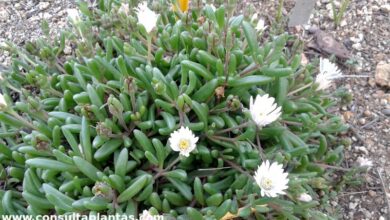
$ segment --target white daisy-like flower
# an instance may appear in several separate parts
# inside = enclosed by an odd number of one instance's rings
[[[136,11],[137,11],[137,14],[138,22],[142,24],[145,28],[148,33],[150,33],[156,25],[157,24],[158,16],[157,14],[148,8],[147,3],[148,2],[144,2],[140,4]]]
[[[150,213],[148,210],[144,210],[142,214],[140,216],[140,220],[153,220],[155,219]]]
[[[266,94],[262,96],[261,95],[257,95],[255,100],[253,102],[253,97],[250,98],[250,106],[249,108],[252,118],[257,125],[261,127],[265,126],[273,122],[277,119],[278,119],[281,114],[281,109],[280,105],[279,108],[275,102],[275,99],[267,94]]]
[[[315,80],[316,83],[319,84],[317,90],[323,90],[329,88],[331,84],[333,79],[341,78],[342,77],[342,73],[336,65],[328,60],[329,59],[320,58],[320,72],[317,76]]]
[[[370,160],[366,158],[362,157],[358,157],[357,162],[360,167],[364,167],[371,168],[373,166],[373,162]]]
[[[122,13],[126,15],[130,14],[129,13],[129,4],[127,3],[122,3],[119,9],[118,8],[118,13]]]
[[[67,13],[69,18],[70,18],[72,22],[77,23],[81,21],[81,18],[78,10],[76,9],[67,9]]]
[[[8,106],[6,101],[3,95],[3,94],[0,93],[0,111],[4,111],[7,107]]]
[[[312,197],[310,195],[306,193],[303,193],[299,195],[297,199],[302,202],[308,202],[312,201]]]
[[[279,164],[275,162],[271,164],[269,161],[264,161],[258,168],[254,176],[256,183],[260,186],[261,192],[261,196],[273,197],[277,197],[279,193],[281,195],[287,194],[283,191],[288,188],[289,179],[287,178],[288,174],[284,172],[282,164]]]
[[[260,32],[265,31],[263,30],[267,29],[268,26],[265,25],[265,20],[261,18],[258,20],[258,22],[255,28],[255,29]]]
[[[185,127],[181,127],[180,129],[171,133],[170,137],[168,141],[170,146],[172,150],[180,152],[180,156],[181,155],[188,157],[190,153],[191,152],[196,148],[196,144],[199,138],[195,136],[191,130],[189,128]]]

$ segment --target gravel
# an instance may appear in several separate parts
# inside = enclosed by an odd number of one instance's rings
[[[351,104],[340,108],[340,113],[346,122],[352,127],[350,135],[353,141],[350,149],[346,150],[346,158],[345,167],[353,166],[361,155],[373,162],[373,166],[369,170],[365,176],[366,184],[359,187],[352,187],[345,189],[345,196],[339,196],[338,206],[341,210],[344,219],[389,219],[390,164],[390,95],[388,82],[383,67],[390,64],[390,21],[389,2],[385,0],[369,0],[351,1],[339,28],[334,28],[331,4],[329,0],[319,0],[316,5],[316,9],[312,16],[311,25],[316,26],[331,34],[348,48],[357,64],[354,68],[347,68],[343,70],[345,75],[355,76],[360,75],[369,77],[351,78],[346,78],[338,83],[338,86],[347,88],[352,93],[354,98]],[[381,79],[375,77],[375,73],[379,67],[383,74]],[[340,1],[335,1],[336,5],[340,5]]]
[[[28,41],[32,41],[42,36],[41,23],[43,20],[47,20],[51,29],[50,36],[56,36],[62,28],[67,25],[67,15],[66,10],[70,8],[75,8],[76,6],[75,0],[58,0],[44,1],[34,0],[2,1],[0,0],[0,44],[5,41],[10,41],[18,45],[22,45]],[[9,57],[7,53],[0,53],[0,64],[7,65],[10,63]]]
[[[334,110],[352,127],[347,135],[353,143],[346,151],[344,168],[359,166],[359,159],[372,164],[365,176],[365,184],[357,187],[349,187],[339,194],[337,200],[329,202],[333,206],[333,210],[327,210],[343,219],[390,219],[389,213],[390,187],[390,94],[388,82],[390,81],[386,74],[390,74],[383,71],[380,78],[375,78],[375,74],[378,67],[382,70],[384,65],[390,65],[390,13],[388,0],[367,0],[351,1],[342,19],[339,27],[335,28],[333,18],[331,0],[317,0],[316,5],[309,22],[304,28],[318,28],[326,32],[345,45],[352,55],[351,60],[337,60],[346,76],[350,76],[337,81],[337,88],[344,87],[353,95],[352,103]],[[277,7],[278,1],[254,1],[247,0],[255,5],[259,14],[264,17],[273,16]],[[295,0],[284,0],[285,6],[283,13],[286,18],[295,4]],[[310,36],[305,33],[303,37],[308,45],[311,41]],[[334,0],[335,6],[339,8],[342,0]],[[345,64],[353,62],[353,66]]]

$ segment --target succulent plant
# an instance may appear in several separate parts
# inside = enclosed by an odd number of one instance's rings
[[[302,42],[294,36],[284,33],[277,35],[257,32],[249,18],[235,13],[231,2],[215,9],[199,0],[193,1],[189,11],[171,10],[170,3],[163,0],[148,6],[160,14],[156,28],[148,33],[138,21],[149,18],[136,18],[134,10],[117,12],[121,2],[101,0],[96,8],[88,8],[87,3],[80,3],[80,9],[83,14],[77,22],[72,22],[73,28],[65,31],[53,41],[46,37],[20,48],[9,43],[5,47],[14,54],[11,68],[2,74],[1,90],[5,97],[0,114],[1,129],[0,158],[0,214],[61,214],[78,213],[94,215],[98,213],[112,215],[117,213],[137,216],[144,210],[176,219],[228,219],[253,215],[260,219],[273,218],[286,219],[326,219],[323,208],[335,182],[329,176],[334,170],[325,169],[342,161],[343,147],[336,136],[347,129],[339,117],[326,111],[334,102],[330,95],[318,89],[313,77],[317,64],[301,65]],[[288,175],[289,181],[285,196],[271,197],[261,196],[259,187],[253,177],[256,170],[266,159],[282,164]],[[280,116],[274,121],[261,127],[254,122],[250,110],[250,98],[258,96],[274,97],[275,105],[280,107]],[[172,149],[168,140],[172,133],[184,126],[197,137],[196,148],[186,156]],[[299,196],[304,193],[310,194],[313,199],[304,201]],[[132,2],[125,7],[131,8],[136,5]],[[182,143],[181,147],[186,148],[188,143]]]

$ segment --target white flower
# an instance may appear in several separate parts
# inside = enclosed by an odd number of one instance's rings
[[[181,156],[182,155],[188,157],[191,151],[192,152],[196,147],[196,142],[198,141],[198,137],[195,136],[190,129],[185,127],[181,127],[180,129],[171,133],[170,137],[168,141],[171,148],[175,151],[179,151]]]
[[[261,31],[260,32],[265,30],[265,28],[266,30],[268,26],[265,26],[265,22],[264,19],[260,18],[258,21],[258,22],[255,28],[257,31]]]
[[[312,197],[308,194],[307,193],[303,193],[298,196],[298,200],[302,202],[308,202],[312,201]]]
[[[72,22],[77,23],[81,21],[80,15],[78,10],[76,9],[67,9],[67,13],[69,18],[70,18]]]
[[[270,163],[269,161],[264,161],[258,168],[254,176],[256,183],[260,186],[261,192],[261,196],[275,197],[279,195],[278,194],[282,195],[286,193],[282,190],[286,190],[288,187],[287,183],[288,185],[289,179],[287,178],[288,174],[289,173],[284,173],[284,171],[282,165],[275,162],[271,164]]]
[[[3,94],[0,93],[0,111],[4,111],[7,107],[8,106],[6,101],[3,95]]]
[[[122,3],[119,9],[118,8],[118,13],[122,13],[126,15],[130,14],[129,13],[129,4],[127,3]]]
[[[150,213],[148,210],[144,210],[142,214],[140,216],[140,220],[153,220],[155,219]]]
[[[255,22],[253,21],[257,20],[258,16],[258,14],[256,13],[254,13],[251,18],[251,22]]]
[[[156,25],[158,17],[158,15],[147,7],[147,2],[142,2],[137,9],[137,14],[138,22],[142,24],[145,28],[148,33],[150,33]]]
[[[315,82],[319,84],[317,90],[323,90],[328,88],[331,84],[333,79],[339,78],[342,77],[342,72],[338,69],[337,65],[336,65],[332,63],[327,59],[320,58],[320,72],[317,76]]]
[[[365,167],[369,168],[373,166],[373,162],[372,161],[368,159],[363,157],[359,157],[357,160],[358,165],[361,167]]]
[[[261,95],[257,95],[255,101],[253,101],[253,97],[250,98],[250,106],[249,108],[252,118],[257,125],[261,127],[269,124],[275,121],[281,114],[281,107],[278,107],[276,103],[274,101],[276,100],[272,97],[268,97],[270,95],[266,94],[262,96]]]

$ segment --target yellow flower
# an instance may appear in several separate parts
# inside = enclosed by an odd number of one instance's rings
[[[181,12],[187,12],[189,8],[189,0],[177,0],[177,2]],[[173,11],[177,11],[177,9],[176,5],[173,5],[172,8]]]
[[[181,11],[183,12],[187,12],[189,8],[189,0],[178,0],[179,6]]]

